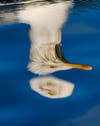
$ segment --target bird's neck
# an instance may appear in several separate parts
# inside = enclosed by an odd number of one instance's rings
[[[43,45],[48,44],[50,45],[51,43],[54,44],[62,42],[61,41],[61,29],[55,28],[57,29],[53,28],[55,29],[52,29],[52,31],[46,28],[44,30],[41,26],[41,28],[34,27],[36,28],[30,30],[30,33],[31,45],[40,46],[41,46],[42,43],[42,45],[45,44]]]

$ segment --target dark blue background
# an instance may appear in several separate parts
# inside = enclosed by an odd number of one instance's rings
[[[89,11],[78,13],[72,13],[70,14],[68,23],[65,23],[62,33],[63,52],[66,58],[72,62],[77,63],[87,64],[93,66],[93,71],[84,71],[75,69],[67,71],[62,71],[54,73],[53,75],[62,79],[67,80],[75,84],[75,88],[72,96],[68,98],[54,100],[45,98],[36,93],[32,91],[29,85],[29,79],[37,76],[27,71],[27,66],[29,58],[29,54],[30,42],[28,34],[30,26],[25,24],[16,24],[0,26],[0,126],[85,126],[83,125],[92,126],[100,126],[100,84],[100,15],[100,11],[96,10],[87,10]]]

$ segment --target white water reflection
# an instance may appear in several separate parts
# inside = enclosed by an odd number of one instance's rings
[[[77,64],[73,64],[68,61],[64,58],[62,53],[61,36],[61,32],[64,22],[68,20],[68,17],[69,11],[73,4],[72,5],[72,1],[59,1],[61,2],[54,3],[52,4],[48,3],[40,5],[40,3],[35,5],[35,4],[23,6],[24,7],[20,10],[6,13],[4,13],[0,15],[1,17],[0,22],[10,22],[17,21],[29,24],[30,25],[30,29],[29,34],[31,42],[30,51],[30,60],[28,66],[29,71],[36,74],[43,75],[55,72],[61,70],[66,70],[70,69],[75,68],[86,70],[91,70],[92,68],[88,66]],[[66,81],[66,85],[64,81],[51,78],[52,84],[53,82],[55,86],[52,86],[52,90],[46,89],[44,89],[45,82],[46,84],[47,82],[47,78],[43,78],[43,80],[46,80],[42,83],[44,91],[43,89],[43,91],[36,90],[39,88],[37,87],[35,87],[37,89],[32,88],[42,95],[49,97],[49,94],[52,99],[53,98],[59,98],[68,96],[72,93],[73,87],[67,85],[69,85]],[[39,77],[37,81],[34,83],[38,83],[37,84],[41,82],[37,82],[42,78],[39,79]],[[58,81],[61,83],[62,83],[60,87]],[[60,90],[61,94],[57,93],[59,92]],[[51,96],[50,94],[53,94],[52,97]],[[58,84],[58,85],[56,84],[57,82]],[[57,87],[57,91],[56,89]],[[59,87],[59,91],[58,90]],[[65,93],[64,91],[65,89]]]
[[[73,92],[74,86],[75,85],[69,82],[64,81],[60,79],[53,77],[41,77],[39,78],[31,79],[30,81],[30,85],[32,89],[41,95],[49,98],[62,98],[70,96]]]
[[[30,32],[31,47],[30,50],[30,61],[28,67],[29,71],[33,72],[33,73],[41,75],[46,74],[52,73],[61,70],[66,70],[70,69],[75,68],[86,70],[90,70],[93,68],[88,66],[77,64],[73,64],[68,61],[64,58],[62,53],[61,38],[61,32],[64,22],[67,21],[69,12],[69,10],[72,6],[72,2],[70,1],[63,2],[65,1],[57,3],[52,4],[48,4],[40,6],[34,6],[34,9],[33,6],[27,7],[23,10],[18,12],[18,19],[23,22],[26,23],[30,24],[31,27]]]
[[[62,53],[61,38],[61,32],[64,22],[67,21],[70,8],[72,7],[72,2],[70,1],[59,1],[61,2],[50,4],[51,3],[40,5],[40,3],[33,6],[34,5],[30,5],[24,6],[21,10],[6,14],[3,14],[3,16],[1,19],[2,23],[4,21],[10,22],[14,20],[30,24],[31,28],[29,33],[31,42],[30,55],[30,60],[28,66],[29,71],[33,72],[33,73],[41,75],[46,74],[47,74],[62,70],[66,70],[70,69],[75,68],[86,70],[90,70],[93,68],[88,66],[77,64],[73,64],[66,60],[63,55]]]

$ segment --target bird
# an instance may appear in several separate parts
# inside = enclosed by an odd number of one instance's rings
[[[86,70],[92,70],[92,67],[90,66],[83,65],[79,64],[75,64],[70,62],[64,57],[62,49],[62,42],[61,44],[62,38],[61,40],[62,33],[61,31],[65,22],[67,22],[69,13],[71,8],[73,7],[73,2],[71,1],[66,1],[60,0],[59,2],[49,3],[47,1],[46,5],[44,1],[42,4],[32,4],[32,3],[25,6],[21,9],[15,13],[16,12],[6,14],[3,19],[6,21],[7,20],[11,21],[12,20],[17,20],[20,22],[26,23],[30,25],[29,35],[31,43],[30,44],[30,52],[29,57],[28,70],[33,73],[35,74],[42,75],[50,74],[54,72],[64,70],[68,70],[74,68],[76,68]]]
[[[76,68],[84,70],[92,70],[92,67],[90,66],[85,65],[77,64],[72,63],[65,59],[63,55],[61,39],[62,34],[61,32],[63,25],[68,19],[69,10],[73,5],[72,1],[63,1],[53,4],[48,4],[40,6],[37,6],[33,8],[32,6],[28,7],[27,6],[24,10],[20,11],[18,15],[20,20],[30,24],[31,26],[29,33],[31,43],[30,50],[30,58],[28,66],[28,70],[35,74],[42,75],[50,74],[54,72],[64,70],[68,70],[74,68]]]

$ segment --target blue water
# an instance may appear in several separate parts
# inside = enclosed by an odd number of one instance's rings
[[[67,98],[53,100],[51,99],[45,98],[36,93],[30,88],[29,83],[29,79],[38,76],[27,71],[26,67],[28,63],[29,58],[29,54],[30,42],[28,34],[30,26],[26,24],[18,24],[6,25],[0,26],[0,126],[85,126],[83,125],[90,126],[100,126],[100,15],[100,11],[97,9],[89,9],[85,11],[79,12],[72,9],[72,13],[70,14],[68,22],[64,26],[62,32],[62,36],[63,50],[64,56],[72,62],[77,63],[87,64],[94,67],[92,71],[86,71],[74,69],[67,71],[62,71],[54,73],[53,75],[62,79],[67,80],[75,84],[75,88],[73,93],[71,97]]]

